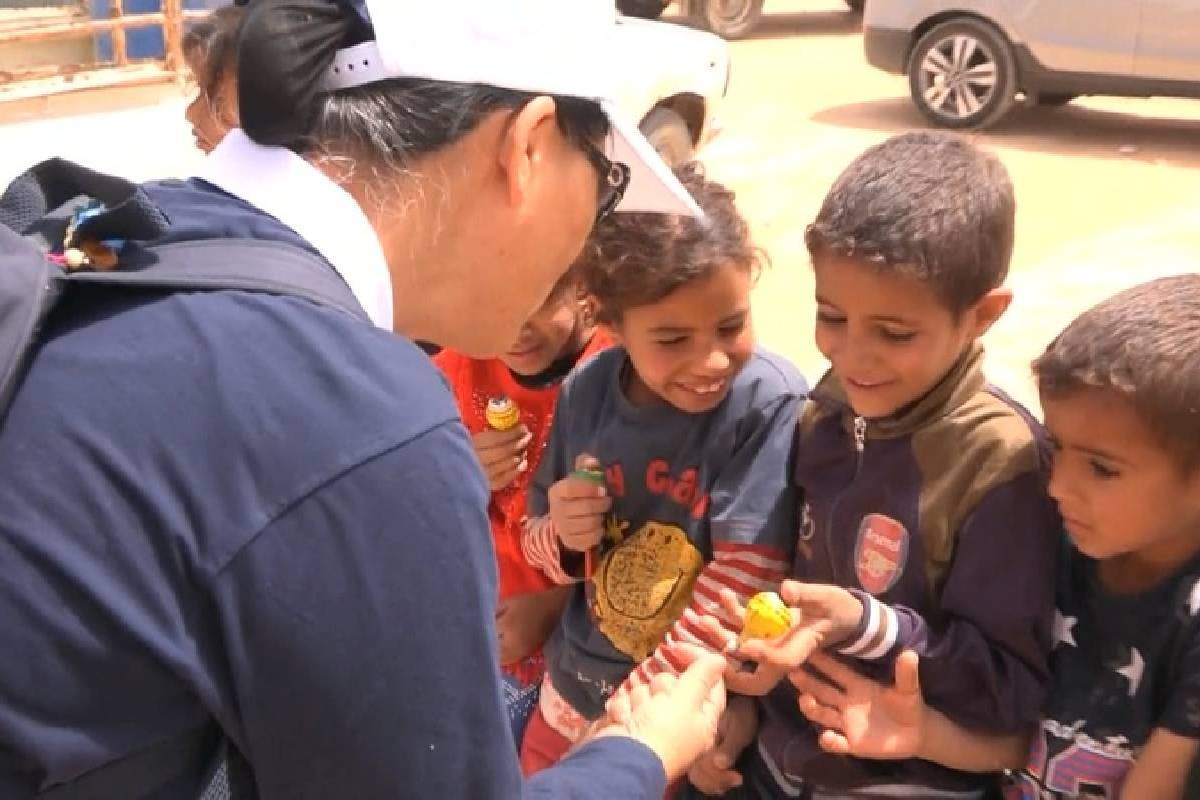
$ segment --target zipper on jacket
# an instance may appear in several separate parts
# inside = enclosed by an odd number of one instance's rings
[[[846,585],[842,578],[834,552],[830,533],[833,529],[838,509],[845,494],[852,489],[858,478],[862,468],[866,441],[867,420],[863,417],[857,415],[853,421],[853,437],[856,456],[856,464],[854,476],[850,482],[839,491],[831,504],[828,516],[828,522],[823,540],[826,556],[835,582],[839,585]]]
[[[854,418],[853,425],[853,433],[855,449],[857,456],[856,469],[855,473],[856,477],[861,470],[866,439],[867,422],[864,417],[859,416]]]

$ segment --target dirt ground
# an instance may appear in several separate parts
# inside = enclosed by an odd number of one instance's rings
[[[1155,276],[1195,270],[1200,263],[1200,102],[1168,99],[1133,100],[1083,99],[1058,110],[1023,110],[977,140],[998,153],[1014,176],[1019,201],[1017,245],[1011,282],[1017,295],[1013,308],[988,338],[991,376],[1017,397],[1033,403],[1026,365],[1062,325],[1087,306],[1118,289]],[[767,0],[768,19],[752,39],[732,44],[734,79],[721,115],[725,130],[704,154],[712,174],[736,187],[742,207],[773,264],[757,288],[756,308],[761,339],[770,347],[791,356],[814,381],[825,367],[811,340],[814,301],[803,232],[836,174],[862,149],[894,133],[925,124],[908,99],[906,80],[875,71],[864,62],[858,20],[837,0]],[[178,94],[161,92],[135,98],[132,107],[115,111],[97,99],[73,98],[72,117],[36,115],[0,127],[0,179],[5,181],[34,160],[59,154],[140,179],[190,173],[196,162]]]

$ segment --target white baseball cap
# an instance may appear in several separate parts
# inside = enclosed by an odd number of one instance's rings
[[[614,0],[350,0],[349,4],[368,17],[376,39],[340,50],[326,75],[323,88],[335,91],[395,78],[418,78],[437,81],[484,85],[540,94],[576,97],[598,101],[613,129],[605,148],[607,157],[630,167],[630,181],[617,212],[654,212],[704,217],[703,212],[638,129],[615,106],[609,83],[609,64],[623,56],[616,48],[617,19]]]

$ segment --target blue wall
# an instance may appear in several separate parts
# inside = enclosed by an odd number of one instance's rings
[[[163,32],[158,26],[127,30],[126,45],[128,57],[132,59],[161,58],[165,51]],[[153,13],[161,10],[161,0],[125,0],[124,9],[127,14],[140,13]],[[111,34],[101,34],[96,37],[97,60],[107,62],[113,60],[113,47]],[[230,4],[230,0],[183,0],[186,9],[201,10],[211,9]],[[93,19],[107,19],[110,15],[110,0],[89,0],[89,8]]]

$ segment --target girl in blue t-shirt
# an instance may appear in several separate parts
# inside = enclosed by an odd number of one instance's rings
[[[718,593],[728,587],[743,597],[776,587],[790,565],[794,504],[788,467],[796,418],[807,387],[790,362],[755,347],[749,295],[762,261],[730,192],[689,164],[678,175],[706,213],[706,219],[620,213],[601,223],[580,263],[582,280],[596,303],[597,318],[617,343],[571,376],[563,386],[548,446],[530,491],[523,547],[526,557],[556,582],[575,586],[563,619],[547,645],[547,675],[540,704],[523,737],[522,764],[528,775],[557,761],[583,734],[623,683],[629,691],[674,668],[672,642],[706,642],[683,611],[689,607],[719,615]]]

